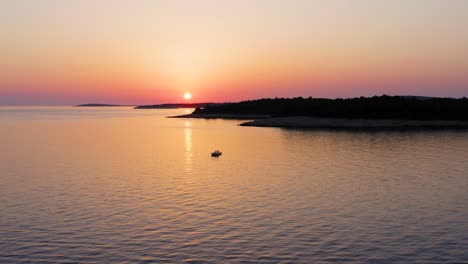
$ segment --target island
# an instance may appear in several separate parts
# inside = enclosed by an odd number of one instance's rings
[[[121,107],[126,106],[128,107],[133,105],[124,105],[108,104],[92,103],[88,103],[90,104],[82,104],[74,106],[76,107]]]
[[[468,128],[468,98],[457,99],[453,98],[438,98],[414,96],[384,96],[348,98],[344,99],[302,98],[303,97],[264,99],[254,100],[232,103],[214,104],[196,108],[192,114],[176,117],[193,118],[214,118],[247,119],[255,120],[239,124],[243,126],[276,127],[303,128],[354,128]]]
[[[215,103],[175,103],[173,104],[164,104],[146,105],[136,106],[135,109],[169,109],[188,108],[203,108],[209,106],[218,105]]]
[[[168,118],[192,118],[213,119],[228,119],[243,120],[247,120],[271,118],[271,116],[269,115],[253,114],[234,114],[224,113],[214,114],[216,113],[210,114],[206,114],[202,113],[198,114],[194,112],[194,113],[184,115],[172,116],[168,116]]]

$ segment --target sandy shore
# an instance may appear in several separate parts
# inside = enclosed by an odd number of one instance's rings
[[[192,118],[213,119],[228,119],[247,120],[259,120],[271,117],[267,115],[258,115],[238,114],[186,114],[188,115],[170,116],[167,118]]]
[[[394,128],[396,129],[403,128],[464,128],[468,129],[468,121],[446,120],[383,120],[361,119],[349,119],[327,118],[319,118],[300,116],[295,116],[293,117],[283,117],[262,119],[239,124],[242,126],[271,127],[302,128],[320,128],[343,129],[365,129]]]

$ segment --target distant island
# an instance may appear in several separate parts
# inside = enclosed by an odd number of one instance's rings
[[[363,97],[344,99],[302,98],[303,97],[265,99],[210,105],[199,107],[191,114],[177,117],[196,118],[214,118],[251,119],[256,120],[240,124],[246,126],[284,127],[311,128],[414,128],[429,127],[434,128],[468,128],[468,99],[439,98],[412,96],[385,96]]]
[[[135,109],[168,109],[187,108],[204,108],[210,106],[215,106],[219,104],[213,103],[180,103],[178,104],[166,104],[148,105],[136,106]]]
[[[107,104],[101,104],[95,103],[92,103],[88,104],[82,104],[74,106],[76,107],[117,107],[128,106],[132,106],[130,105],[123,105]]]
[[[125,105],[109,104],[93,103],[89,103],[87,104],[82,104],[74,106],[76,107],[134,107],[134,109],[167,109],[188,108],[201,108],[206,107],[212,105],[218,105],[215,103],[182,103],[166,104],[144,105],[139,106],[131,105]]]

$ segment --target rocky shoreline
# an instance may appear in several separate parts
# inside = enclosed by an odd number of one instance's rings
[[[293,116],[289,117],[279,117],[256,120],[247,122],[240,124],[242,126],[269,127],[300,128],[311,128],[334,129],[413,129],[421,129],[428,128],[432,129],[459,128],[468,129],[468,121],[458,120],[414,120],[378,119],[352,119],[330,118],[321,118],[302,116]]]
[[[238,124],[241,126],[264,127],[300,128],[319,129],[427,129],[468,129],[468,121],[462,120],[411,120],[389,119],[355,119],[333,118],[323,118],[303,116],[277,117],[273,117],[266,115],[229,114],[186,114],[188,115],[170,116],[167,118],[190,118],[213,119],[249,120],[254,120]]]

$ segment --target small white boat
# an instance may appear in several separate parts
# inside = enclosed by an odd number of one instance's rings
[[[214,157],[218,157],[222,155],[222,152],[218,151],[220,150],[216,150],[210,154],[212,155],[210,156]]]

